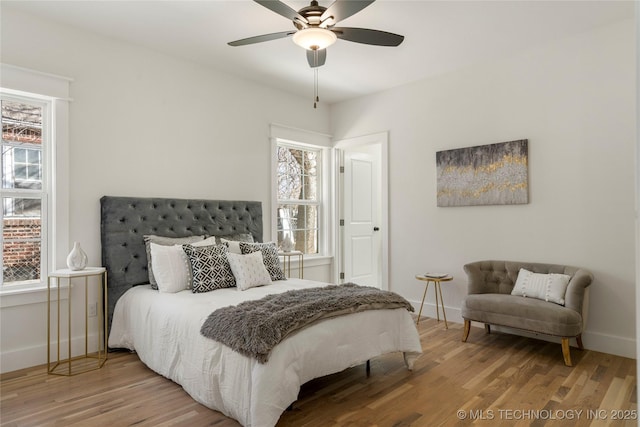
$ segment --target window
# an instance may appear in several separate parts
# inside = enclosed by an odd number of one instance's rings
[[[280,248],[285,239],[291,239],[295,250],[301,251],[305,254],[318,254],[320,250],[319,236],[321,200],[322,193],[320,172],[321,170],[322,152],[320,148],[312,148],[283,143],[279,141],[277,145],[277,216],[277,241]]]
[[[270,233],[265,238],[276,242],[281,250],[285,239],[292,241],[294,250],[300,251],[305,254],[305,266],[318,266],[331,264],[334,250],[334,236],[332,206],[333,170],[331,166],[335,163],[331,146],[331,139],[329,135],[273,123],[270,126],[271,156],[271,191]],[[307,264],[308,259],[312,264]]]
[[[47,183],[45,179],[45,151],[49,146],[50,102],[28,97],[1,95],[1,106],[2,138],[0,159],[2,174],[2,220],[0,224],[2,232],[2,285],[11,285],[41,283],[46,270],[47,255],[46,223],[47,201]]]
[[[11,149],[13,150],[13,169],[15,182],[19,188],[29,188],[31,183],[35,184],[35,187],[41,187],[42,182],[41,173],[42,167],[41,152],[40,148],[33,149],[27,148],[16,148]]]

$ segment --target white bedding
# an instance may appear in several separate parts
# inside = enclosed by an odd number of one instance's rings
[[[254,288],[242,292],[232,288],[195,294],[188,290],[174,294],[160,293],[147,286],[136,286],[127,291],[118,301],[115,308],[109,338],[109,347],[135,350],[142,361],[151,369],[181,385],[195,400],[236,420],[246,427],[274,426],[285,409],[296,400],[301,385],[312,379],[340,371],[382,354],[398,351],[405,352],[405,360],[409,369],[422,350],[414,322],[406,309],[364,311],[321,321],[285,339],[273,351],[267,363],[262,364],[200,334],[200,327],[210,313],[218,308],[237,304],[245,300],[261,298],[269,293],[282,292],[307,286],[323,286],[328,284],[306,280],[290,279],[267,286]]]

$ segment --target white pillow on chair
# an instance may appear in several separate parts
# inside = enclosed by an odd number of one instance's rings
[[[519,271],[517,279],[511,294],[519,296],[534,298],[563,305],[565,302],[564,298],[568,284],[572,276],[553,273],[547,274],[534,273],[522,268]]]

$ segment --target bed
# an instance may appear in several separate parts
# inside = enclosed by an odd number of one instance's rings
[[[405,308],[362,311],[319,321],[286,338],[272,350],[266,363],[241,354],[218,342],[200,335],[200,327],[209,315],[218,308],[236,305],[243,301],[259,299],[271,294],[312,287],[328,286],[329,284],[299,279],[278,280],[267,286],[256,287],[240,292],[234,287],[196,294],[188,290],[173,293],[160,293],[149,285],[146,252],[143,236],[149,234],[177,237],[205,235],[222,236],[239,233],[251,233],[255,242],[262,242],[262,214],[260,202],[118,197],[105,196],[101,200],[101,225],[102,259],[108,274],[109,349],[123,348],[136,351],[141,361],[151,369],[181,385],[190,396],[207,407],[221,412],[246,426],[274,426],[282,413],[296,399],[301,385],[310,380],[356,366],[382,354],[397,352],[410,370],[421,351],[419,337],[410,313]]]

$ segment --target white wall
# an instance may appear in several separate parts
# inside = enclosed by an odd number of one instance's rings
[[[594,273],[588,323],[583,337],[586,348],[635,357],[634,143],[636,134],[634,21],[630,20],[521,53],[517,57],[468,69],[332,106],[331,118],[333,138],[340,139],[388,130],[390,135],[390,288],[419,304],[422,288],[413,275],[427,271],[447,271],[456,278],[442,289],[450,318],[461,321],[459,307],[467,289],[463,264],[480,259],[501,259],[568,264],[587,268]],[[527,205],[436,208],[435,151],[528,138],[530,201]]]
[[[73,78],[71,89],[69,158],[67,164],[58,165],[69,172],[69,242],[79,241],[88,255],[90,265],[100,265],[100,239],[99,200],[102,195],[171,197],[248,200],[260,200],[263,204],[265,239],[269,239],[271,218],[270,197],[270,156],[269,123],[278,123],[324,133],[329,131],[328,108],[313,109],[306,98],[301,98],[188,62],[24,14],[3,5],[1,21],[1,62]],[[2,339],[0,346],[2,372],[46,362],[46,304],[40,303],[0,310]],[[309,277],[329,277],[330,270],[324,271],[309,271]],[[56,267],[64,267],[65,252],[58,260]]]

